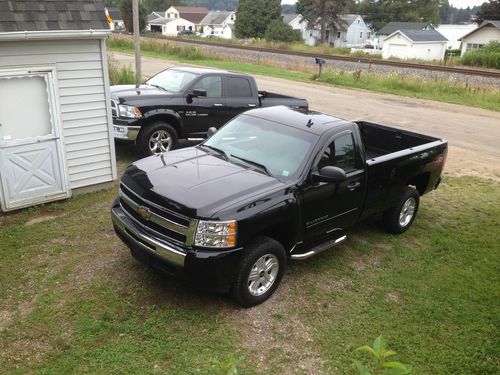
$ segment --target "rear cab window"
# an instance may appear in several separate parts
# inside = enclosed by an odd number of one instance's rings
[[[234,77],[230,76],[225,78],[225,85],[226,97],[239,98],[244,98],[253,97],[252,90],[250,82],[247,78],[241,77]]]

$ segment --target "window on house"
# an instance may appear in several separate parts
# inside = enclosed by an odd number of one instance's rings
[[[313,32],[311,30],[309,36],[312,37],[313,36]]]
[[[363,32],[360,32],[360,38],[363,38]]]
[[[472,43],[467,43],[466,47],[466,51],[469,51],[481,48],[483,45],[484,44]]]
[[[337,32],[337,38],[340,38],[341,36],[341,32],[339,32],[341,31]]]

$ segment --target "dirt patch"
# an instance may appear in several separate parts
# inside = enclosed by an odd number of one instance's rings
[[[48,221],[53,220],[62,216],[64,216],[64,214],[57,214],[45,213],[29,219],[24,225],[26,226],[30,226],[39,223]]]

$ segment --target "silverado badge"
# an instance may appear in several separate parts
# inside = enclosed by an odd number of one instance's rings
[[[145,220],[149,220],[151,217],[151,213],[149,209],[145,207],[141,206],[137,209],[138,214]]]

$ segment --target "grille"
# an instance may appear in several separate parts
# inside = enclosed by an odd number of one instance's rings
[[[191,246],[193,243],[194,235],[198,221],[162,207],[141,197],[121,182],[119,194],[121,206],[125,213],[146,230],[161,238],[178,243],[182,245]]]

